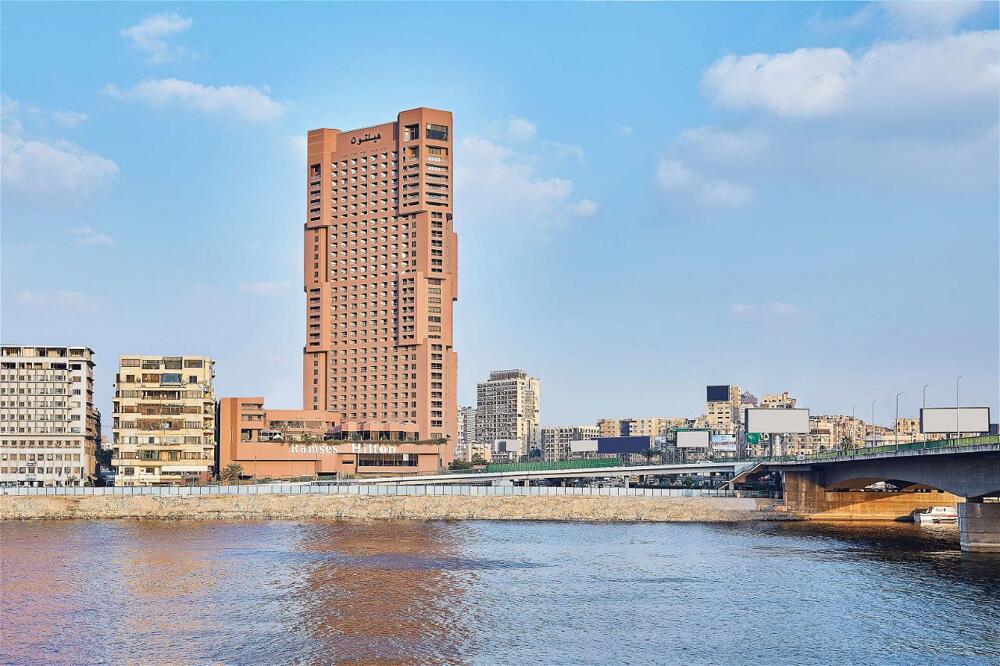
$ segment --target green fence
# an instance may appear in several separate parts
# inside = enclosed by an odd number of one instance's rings
[[[509,472],[544,471],[585,468],[608,467],[616,467],[621,466],[621,462],[617,457],[605,459],[587,459],[563,461],[556,461],[529,463],[492,463],[487,466],[486,472]]]

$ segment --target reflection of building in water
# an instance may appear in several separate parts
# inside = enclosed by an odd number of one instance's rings
[[[336,661],[338,655],[358,655],[360,645],[372,664],[402,660],[415,663],[455,663],[461,660],[463,642],[470,638],[462,632],[467,623],[459,620],[471,612],[463,597],[465,582],[472,573],[456,568],[462,526],[409,521],[366,523],[314,523],[303,526],[305,535],[296,548],[313,555],[286,597],[299,613],[299,626],[310,632],[315,640],[323,642],[318,651]]]

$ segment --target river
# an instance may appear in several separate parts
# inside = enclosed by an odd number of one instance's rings
[[[613,524],[526,522],[293,522],[41,521],[0,523],[0,580],[2,584],[1,663],[373,663],[595,664],[612,663],[965,664],[1000,663],[1000,557],[962,555],[954,528],[923,528],[899,524],[742,523],[738,524]]]

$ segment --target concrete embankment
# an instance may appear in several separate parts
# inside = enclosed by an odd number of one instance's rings
[[[775,511],[775,500],[740,498],[689,497],[474,496],[365,496],[343,495],[273,495],[157,496],[0,496],[0,520],[123,519],[205,520],[222,519],[335,519],[358,520],[407,519],[418,520],[529,520],[627,522],[733,522],[757,520],[789,520],[795,517]]]

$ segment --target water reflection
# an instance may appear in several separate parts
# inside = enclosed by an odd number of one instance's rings
[[[1,663],[373,663],[795,663],[978,663],[1000,660],[1000,560],[960,554],[954,528],[928,529],[895,523],[615,524],[444,522],[117,522],[0,523]]]

